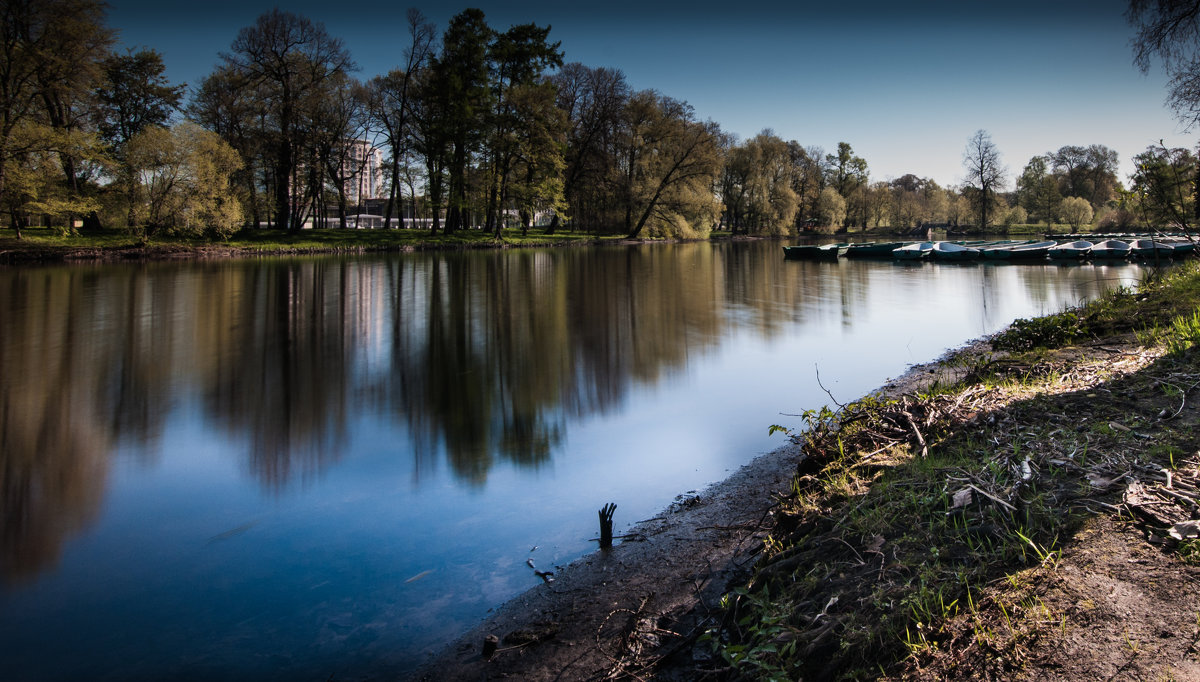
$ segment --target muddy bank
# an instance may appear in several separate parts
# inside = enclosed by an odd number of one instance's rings
[[[695,637],[707,623],[712,610],[733,580],[747,576],[770,522],[773,492],[789,486],[799,454],[797,447],[789,445],[755,459],[724,481],[678,503],[627,531],[626,538],[610,550],[598,550],[572,563],[551,582],[536,587],[502,606],[483,623],[451,644],[413,677],[424,680],[513,678],[527,680],[596,679],[618,669],[633,673],[677,653],[691,658]],[[498,638],[498,650],[488,661],[481,655],[488,635]]]
[[[636,525],[612,550],[598,550],[569,564],[552,582],[535,587],[499,608],[487,620],[450,644],[411,677],[420,680],[480,680],[506,677],[525,680],[589,680],[611,676],[652,674],[658,680],[693,680],[699,671],[724,665],[713,659],[710,646],[698,637],[721,616],[716,609],[722,596],[734,586],[745,583],[762,548],[762,542],[773,525],[777,494],[786,494],[803,460],[799,445],[791,443],[753,460],[728,478]],[[876,392],[891,395],[921,390],[936,381],[952,381],[966,371],[950,359],[991,352],[986,339],[979,339],[930,363],[917,365]],[[483,656],[488,637],[495,638],[496,651],[489,659]]]

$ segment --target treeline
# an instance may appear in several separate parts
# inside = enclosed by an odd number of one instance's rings
[[[407,12],[407,45],[393,70],[359,81],[356,66],[344,43],[307,18],[275,8],[238,32],[217,66],[185,99],[185,88],[168,83],[161,56],[152,50],[119,51],[98,0],[9,0],[0,7],[0,200],[18,234],[24,225],[107,226],[221,238],[244,226],[347,227],[362,213],[374,213],[386,227],[424,227],[434,232],[515,227],[645,236],[696,237],[718,229],[747,234],[788,234],[796,231],[1043,223],[1168,224],[1186,228],[1195,211],[1196,158],[1186,150],[1152,148],[1137,157],[1138,170],[1126,191],[1116,176],[1117,153],[1101,145],[1065,147],[1030,160],[1009,192],[992,141],[981,131],[969,142],[964,162],[968,180],[958,188],[912,174],[885,181],[871,180],[867,162],[842,141],[834,154],[765,132],[744,141],[699,118],[688,104],[653,90],[634,91],[619,70],[569,63],[547,27],[527,24],[494,30],[479,9],[467,9],[453,17],[442,35],[415,10]],[[370,169],[375,158],[382,161],[381,188]]]

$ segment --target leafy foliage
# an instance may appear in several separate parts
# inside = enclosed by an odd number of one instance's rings
[[[191,123],[182,123],[170,129],[154,126],[135,135],[128,144],[127,162],[133,170],[136,180],[135,217],[152,233],[160,228],[177,235],[228,238],[241,224],[241,206],[232,192],[230,177],[242,164],[236,152],[217,135]]]
[[[992,349],[1003,351],[1022,351],[1048,347],[1057,347],[1078,339],[1085,333],[1086,329],[1078,312],[1069,310],[1057,314],[1044,317],[1028,319],[1018,319],[1004,332],[992,339]]]
[[[1077,229],[1081,226],[1092,223],[1093,213],[1091,204],[1085,199],[1081,197],[1069,197],[1061,201],[1059,209],[1060,215],[1064,221],[1068,223],[1071,227]]]

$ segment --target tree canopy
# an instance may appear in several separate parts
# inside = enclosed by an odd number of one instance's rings
[[[743,142],[698,114],[690,104],[654,89],[634,90],[619,70],[568,62],[550,27],[532,23],[500,28],[491,26],[481,9],[464,9],[441,32],[414,9],[406,14],[393,68],[360,79],[347,45],[312,19],[281,9],[269,10],[235,33],[215,69],[196,85],[182,108],[184,85],[167,82],[161,54],[145,49],[119,51],[99,0],[13,0],[0,7],[0,200],[16,229],[35,221],[63,226],[110,224],[148,231],[179,229],[154,203],[163,177],[145,170],[171,158],[196,160],[196,148],[220,162],[224,195],[244,227],[349,227],[358,214],[372,214],[386,227],[419,227],[436,231],[479,229],[500,236],[504,227],[580,230],[633,237],[696,237],[713,230],[776,235],[812,230],[889,227],[1062,221],[1068,197],[1086,200],[1096,218],[1153,202],[1160,182],[1148,170],[1137,175],[1143,199],[1134,203],[1117,178],[1117,153],[1102,144],[1070,145],[1030,158],[1009,194],[998,148],[985,130],[975,133],[964,152],[965,184],[945,187],[913,172],[894,178],[872,178],[868,161],[844,140],[831,152],[765,131]],[[1132,0],[1128,17],[1139,28],[1135,57],[1143,69],[1160,58],[1173,74],[1181,107],[1196,60],[1197,2]],[[179,125],[181,116],[216,135],[226,147],[216,147]],[[1145,219],[1169,220],[1167,212],[1140,210]],[[223,221],[212,235],[228,232]]]

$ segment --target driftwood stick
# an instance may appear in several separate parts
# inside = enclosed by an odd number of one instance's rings
[[[610,502],[605,505],[598,511],[600,527],[600,538],[599,542],[601,548],[611,548],[613,539],[613,516],[616,506],[615,504]]]
[[[838,402],[833,395],[823,384],[820,377],[818,365],[814,364],[814,368],[818,385],[828,396],[833,403],[840,409],[844,410],[846,406]]]
[[[920,447],[920,454],[923,457],[928,455],[928,446],[913,417],[908,411],[900,411],[915,437],[917,443]]]
[[[973,484],[968,484],[967,487],[999,504],[1013,512],[1018,511],[1013,505],[1006,501],[989,493]]]

